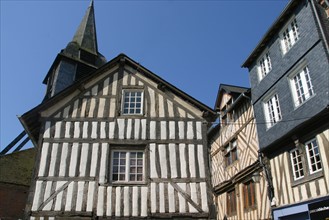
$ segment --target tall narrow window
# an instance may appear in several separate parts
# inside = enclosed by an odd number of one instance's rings
[[[313,139],[310,141],[305,143],[305,145],[307,156],[309,168],[310,174],[312,174],[322,170],[322,167],[320,155],[317,141],[315,140],[317,139]]]
[[[243,185],[244,201],[244,207],[245,209],[249,209],[255,207],[256,205],[255,187],[255,183],[253,181],[249,181]]]
[[[124,89],[123,94],[122,113],[125,115],[138,115],[143,114],[143,92],[138,90],[125,90]]]
[[[282,119],[278,96],[279,95],[275,94],[269,99],[265,102],[265,116],[267,127],[268,128],[272,127],[274,125],[279,121]]]
[[[297,23],[296,19],[293,19],[284,30],[281,35],[281,44],[283,52],[283,54],[287,53],[297,41],[299,38],[299,32]]]
[[[298,106],[305,102],[308,99],[314,95],[313,87],[309,73],[308,67],[307,66],[305,67],[291,78],[291,82],[292,90],[295,106]]]
[[[267,53],[260,59],[259,64],[258,70],[259,72],[259,76],[260,80],[264,78],[271,70],[272,69],[271,60],[269,54],[270,53]]]
[[[237,140],[234,140],[232,141],[226,146],[224,150],[226,151],[224,153],[226,166],[228,166],[230,165],[237,160],[238,160],[237,145]]]
[[[300,179],[304,177],[304,172],[302,160],[302,157],[299,150],[297,149],[295,149],[290,152],[291,162],[293,174],[294,180],[296,180]]]
[[[237,211],[236,198],[236,194],[235,190],[234,190],[227,192],[227,213],[229,216],[234,215],[235,215]]]
[[[111,176],[112,182],[139,182],[144,181],[144,152],[142,151],[135,151],[123,150],[125,151],[117,150],[113,150],[112,153],[112,163]]]

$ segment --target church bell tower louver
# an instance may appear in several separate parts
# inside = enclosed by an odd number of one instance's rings
[[[94,8],[93,0],[91,2],[75,34],[71,42],[69,42],[65,48],[58,54],[49,70],[47,75],[44,80],[43,83],[47,85],[47,92],[46,90],[45,100],[52,97],[72,84],[76,81],[94,71],[107,62],[104,56],[98,52]]]

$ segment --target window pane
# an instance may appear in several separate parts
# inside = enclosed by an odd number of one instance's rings
[[[292,165],[294,179],[296,180],[301,178],[304,177],[304,174],[302,160],[301,155],[298,149],[294,149],[294,150],[290,152],[291,161]]]
[[[310,172],[311,174],[319,171],[322,170],[322,167],[320,154],[318,149],[318,145],[316,139],[313,139],[305,144],[307,152],[307,156],[309,164]]]
[[[138,114],[142,113],[141,109],[142,103],[142,92],[132,91],[124,91],[124,97],[122,107],[123,105],[123,111],[122,109],[123,114]]]

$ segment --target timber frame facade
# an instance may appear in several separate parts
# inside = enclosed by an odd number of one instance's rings
[[[47,93],[43,102],[20,117],[21,122],[37,150],[36,163],[26,209],[26,219],[155,219],[159,218],[182,219],[207,219],[211,217],[212,203],[212,192],[210,179],[207,138],[207,131],[211,123],[216,117],[216,112],[159,77],[124,54],[119,55],[104,65],[105,59],[98,51],[95,28],[93,0],[73,39],[57,57],[46,77]]]
[[[38,149],[35,174],[27,209],[28,216],[32,219],[62,217],[111,218],[174,218],[185,217],[203,219],[208,219],[212,196],[211,192],[206,133],[208,128],[208,122],[214,119],[215,112],[158,77],[126,56],[121,54],[85,79],[77,83],[23,115],[21,121]],[[141,114],[124,114],[122,103],[126,100],[122,92],[126,90],[140,91],[144,94],[141,101],[143,108]],[[114,162],[118,157],[120,162]]]
[[[211,147],[212,179],[212,183],[214,190],[214,198],[217,209],[217,219],[270,219],[270,205],[267,196],[267,187],[265,174],[261,165],[258,159],[258,141],[255,120],[251,103],[250,89],[242,87],[221,84],[219,89],[215,107],[220,116],[220,123],[214,127],[208,134],[210,149]]]
[[[329,37],[328,1],[304,0],[292,0],[268,31],[258,45],[247,59],[243,65],[249,69],[253,105],[257,122],[260,151],[270,163],[270,177],[267,182],[271,185],[269,196],[272,208],[273,219],[309,219],[313,220],[326,219],[329,215],[328,205],[329,201],[329,96],[329,52],[328,41]]]

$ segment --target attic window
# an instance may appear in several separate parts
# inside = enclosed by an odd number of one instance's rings
[[[125,89],[124,91],[123,89],[122,106],[122,114],[125,115],[142,115],[143,113],[143,91],[141,90],[129,89]]]

